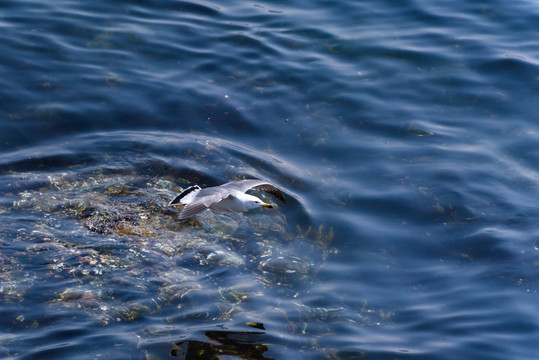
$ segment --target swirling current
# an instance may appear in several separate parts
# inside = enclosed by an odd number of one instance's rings
[[[539,253],[538,206],[539,162],[536,102],[539,95],[539,47],[535,38],[539,7],[529,1],[437,2],[421,1],[287,1],[241,2],[136,0],[138,1],[22,1],[0,3],[0,356],[6,359],[529,359],[537,358]],[[195,183],[204,188],[243,178],[264,179],[278,186],[288,200],[284,205],[267,193],[253,192],[276,207],[238,214],[207,211],[187,221],[178,220],[179,210],[166,204],[182,189]]]

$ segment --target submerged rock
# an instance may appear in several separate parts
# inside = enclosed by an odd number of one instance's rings
[[[74,172],[45,174],[13,173],[12,178],[17,179],[11,207],[0,213],[0,232],[14,240],[13,252],[0,254],[0,298],[7,303],[32,303],[37,297],[53,313],[65,311],[72,316],[89,317],[97,326],[109,326],[114,323],[136,322],[160,315],[167,324],[239,319],[249,321],[280,316],[288,322],[289,315],[280,307],[260,305],[272,302],[272,296],[279,296],[278,304],[288,300],[288,309],[299,313],[300,323],[289,328],[300,334],[311,321],[318,322],[341,313],[341,308],[327,309],[302,304],[299,293],[312,285],[319,268],[325,263],[334,235],[332,230],[322,227],[303,227],[288,224],[285,215],[278,210],[246,214],[206,212],[189,221],[178,221],[178,211],[166,206],[179,190],[172,180],[155,178],[135,173],[115,174],[96,173],[83,177]],[[30,220],[20,229],[2,230],[3,214],[15,212]],[[41,324],[47,322],[33,319],[28,324]],[[140,333],[150,339],[154,334]]]

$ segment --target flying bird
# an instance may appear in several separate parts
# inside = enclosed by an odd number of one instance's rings
[[[271,204],[264,202],[257,197],[246,193],[249,190],[260,190],[269,193],[273,195],[284,203],[286,203],[286,199],[280,190],[272,184],[266,181],[260,180],[241,180],[237,181],[232,181],[219,186],[202,188],[197,185],[190,186],[177,195],[168,205],[185,205],[181,211],[179,219],[186,219],[207,209],[212,209],[231,212],[242,212],[261,207],[268,208],[274,208]]]

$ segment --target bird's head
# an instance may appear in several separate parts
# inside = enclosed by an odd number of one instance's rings
[[[263,202],[262,200],[255,196],[250,195],[248,194],[244,194],[244,198],[241,200],[245,201],[245,203],[247,210],[249,210],[262,207],[265,208],[273,209],[273,207],[271,204]]]
[[[252,200],[251,205],[252,203],[252,207],[255,208],[261,207],[266,208],[273,209],[273,207],[271,204],[263,202],[263,201],[257,198],[255,199],[257,200]]]

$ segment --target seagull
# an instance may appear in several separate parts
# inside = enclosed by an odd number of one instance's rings
[[[271,204],[264,202],[256,196],[245,194],[249,190],[259,190],[264,191],[273,195],[284,203],[286,203],[286,199],[280,190],[272,184],[266,181],[260,180],[240,180],[238,181],[232,181],[219,186],[209,187],[203,189],[197,185],[190,186],[177,195],[168,205],[185,205],[180,213],[179,220],[186,219],[207,209],[212,209],[231,212],[242,212],[261,207],[268,208],[274,208]]]

